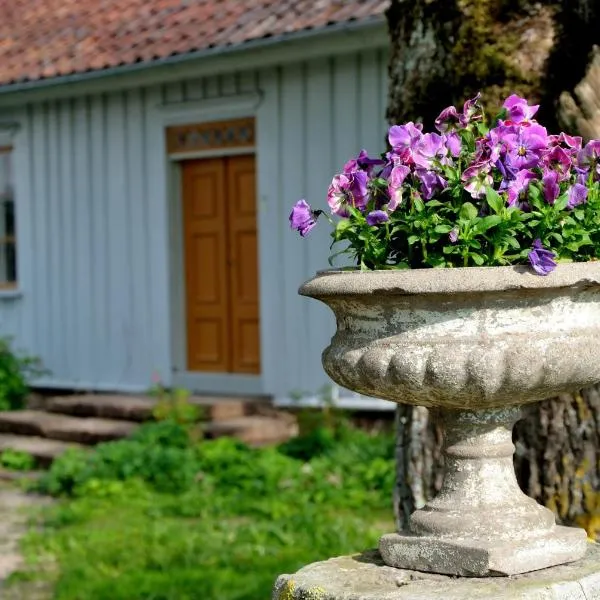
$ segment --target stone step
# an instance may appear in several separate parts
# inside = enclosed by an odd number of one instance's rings
[[[147,397],[119,395],[107,395],[85,394],[83,395],[74,395],[50,397],[44,400],[43,405],[38,408],[54,413],[82,417],[93,417],[141,422],[151,418],[155,401]]]
[[[265,416],[248,416],[209,423],[205,426],[205,434],[207,438],[212,439],[228,436],[237,438],[249,445],[256,446],[279,443],[286,441],[298,433],[295,420],[288,418]]]
[[[0,451],[9,450],[24,452],[34,457],[39,467],[46,467],[50,465],[54,459],[70,448],[82,448],[79,444],[73,442],[69,443],[35,436],[28,436],[8,434],[0,434]]]
[[[117,419],[140,422],[152,419],[156,399],[146,396],[111,395],[99,394],[74,395],[49,397],[31,407],[37,409],[55,413],[83,417],[95,417],[111,419]],[[263,399],[202,396],[190,396],[189,402],[201,408],[205,419],[209,421],[219,421],[241,417],[256,413],[261,407],[271,405]]]
[[[51,439],[90,445],[111,440],[120,439],[131,434],[136,427],[136,423],[121,420],[97,418],[83,418],[33,410],[24,410],[20,411],[0,411],[0,433],[10,433],[20,435],[38,436]]]

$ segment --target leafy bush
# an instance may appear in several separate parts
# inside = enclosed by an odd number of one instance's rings
[[[16,471],[23,471],[32,470],[36,464],[35,458],[28,453],[9,449],[5,449],[0,455],[0,464],[3,468]]]
[[[121,440],[98,445],[93,452],[85,450],[69,450],[53,463],[50,469],[39,482],[39,491],[53,495],[76,495],[82,493],[83,486],[91,480],[113,480],[122,481],[139,478],[159,490],[176,492],[188,489],[192,485],[198,469],[197,457],[192,447],[184,427],[172,422],[147,423],[138,429],[133,439]]]
[[[28,381],[32,378],[42,375],[47,372],[42,367],[39,359],[15,352],[10,338],[0,338],[0,410],[14,410],[22,408],[29,392]]]

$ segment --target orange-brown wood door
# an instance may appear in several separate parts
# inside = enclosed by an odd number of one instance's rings
[[[257,248],[255,158],[247,155],[241,156],[185,161],[182,168],[186,295],[187,363],[190,371],[256,374],[260,372],[258,265]]]

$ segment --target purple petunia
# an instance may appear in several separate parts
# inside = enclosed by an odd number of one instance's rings
[[[545,200],[550,204],[554,204],[559,194],[559,184],[558,186],[559,173],[553,170],[551,171],[545,171],[543,175],[542,182],[543,192]]]
[[[588,193],[588,189],[583,185],[579,183],[575,183],[568,191],[568,197],[567,208],[573,208],[577,206],[586,202]]]
[[[536,175],[531,170],[522,170],[517,173],[515,179],[507,183],[507,197],[509,206],[518,206],[522,208],[525,201],[526,201],[528,189],[531,182],[536,179]]]
[[[289,216],[289,220],[291,228],[298,231],[302,237],[306,237],[315,226],[318,215],[317,211],[313,211],[309,204],[304,199],[300,199],[294,206]]]
[[[556,268],[556,263],[553,259],[555,258],[555,254],[543,247],[540,239],[536,239],[533,244],[532,250],[528,253],[528,258],[533,269],[540,275],[547,275]]]
[[[404,165],[398,164],[391,169],[388,181],[388,192],[389,196],[388,209],[390,211],[396,210],[401,203],[403,195],[402,191],[402,187],[406,178],[410,172],[410,168]]]
[[[513,94],[507,98],[503,105],[503,107],[507,110],[509,119],[512,123],[521,124],[519,123],[530,121],[537,112],[539,108],[539,105],[529,106],[528,101],[515,94]]]
[[[357,170],[352,172],[339,174],[334,177],[328,189],[327,200],[333,214],[340,216],[348,216],[347,206],[353,206],[361,211],[365,208],[368,198],[367,188],[368,176],[366,172],[361,170]]]
[[[366,218],[367,223],[372,226],[375,226],[379,224],[387,222],[389,218],[388,214],[382,210],[374,210],[369,213]]]

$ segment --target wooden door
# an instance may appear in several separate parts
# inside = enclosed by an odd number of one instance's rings
[[[184,161],[182,169],[186,296],[187,350],[188,369],[192,371],[254,374],[260,372],[259,322],[255,160],[252,155]]]

